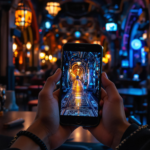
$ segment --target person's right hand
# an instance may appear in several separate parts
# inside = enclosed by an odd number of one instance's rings
[[[102,110],[99,112],[102,117],[100,123],[97,127],[93,128],[89,128],[89,130],[93,135],[98,140],[102,143],[114,149],[120,142],[121,139],[125,131],[130,125],[126,120],[126,118],[124,110],[123,100],[121,96],[119,94],[115,86],[107,77],[106,73],[102,73],[102,85],[104,86],[104,90],[102,87],[101,92],[101,97],[100,106],[102,106]]]

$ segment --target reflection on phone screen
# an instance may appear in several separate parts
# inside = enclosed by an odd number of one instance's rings
[[[61,105],[61,110],[60,115],[69,116],[79,116],[94,117],[98,117],[98,105],[100,93],[99,92],[100,79],[101,67],[100,69],[101,63],[100,65],[101,53],[99,52],[69,51],[64,51],[63,59],[63,63],[62,84]]]

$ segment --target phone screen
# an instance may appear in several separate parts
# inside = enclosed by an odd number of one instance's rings
[[[100,91],[100,82],[101,82],[100,78],[101,70],[101,53],[99,52],[75,51],[64,51],[63,56],[62,78],[62,83],[61,104],[60,115],[65,116],[75,116],[94,117],[98,117],[98,106],[100,94],[99,89]]]

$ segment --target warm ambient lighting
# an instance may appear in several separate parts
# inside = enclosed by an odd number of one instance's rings
[[[66,44],[67,42],[66,38],[65,40],[64,38],[62,41],[63,44]]]
[[[72,72],[72,69],[70,69],[70,72]]]
[[[27,42],[26,47],[29,51],[30,50],[32,46],[30,42]]]
[[[49,55],[49,60],[51,61],[53,57],[51,56],[53,55]]]
[[[61,50],[62,48],[62,46],[60,45],[58,45],[58,49]]]
[[[19,27],[27,27],[31,25],[32,19],[32,13],[29,7],[25,6],[23,3],[19,3],[18,6],[18,7],[15,13],[15,25]]]
[[[93,44],[96,44],[101,45],[101,42],[99,41],[94,41]]]
[[[44,59],[45,57],[45,53],[41,52],[40,53],[40,59]]]
[[[48,2],[46,8],[45,8],[48,12],[50,15],[55,16],[56,16],[61,9],[60,4],[57,2]]]
[[[42,63],[45,63],[45,60],[42,60]]]
[[[30,52],[27,52],[27,56],[29,59],[30,55]]]
[[[80,41],[75,41],[75,43],[80,43]]]
[[[104,57],[102,58],[102,62],[103,62],[107,64],[108,63],[108,59]]]
[[[47,54],[45,57],[45,60],[49,60],[49,56]]]
[[[147,39],[147,33],[143,33],[143,39]]]
[[[15,57],[19,56],[18,55],[18,52],[16,50],[14,53]]]
[[[15,43],[13,43],[13,53],[17,48],[17,44]]]
[[[78,66],[81,65],[81,62],[77,62]]]
[[[54,56],[51,61],[53,63],[55,63],[57,60],[56,56],[55,58]]]
[[[145,45],[144,50],[145,52],[149,52],[150,50],[150,48],[146,46]]]
[[[47,45],[44,47],[45,51],[48,51],[49,50],[49,46]]]
[[[105,56],[108,60],[109,58],[110,60],[111,56],[110,54],[106,54]]]
[[[21,54],[19,57],[19,64],[23,64],[23,58]]]
[[[73,76],[77,76],[75,74],[71,73]]]

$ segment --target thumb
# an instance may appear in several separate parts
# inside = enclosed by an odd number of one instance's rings
[[[44,86],[43,90],[47,90],[51,93],[53,93],[53,92],[55,88],[56,83],[60,80],[61,76],[61,70],[62,69],[58,68],[54,75],[48,78]]]
[[[116,87],[113,82],[111,82],[108,78],[106,73],[102,73],[102,85],[103,85],[105,90],[106,90],[108,97],[114,98],[112,97],[120,96],[116,88]]]

